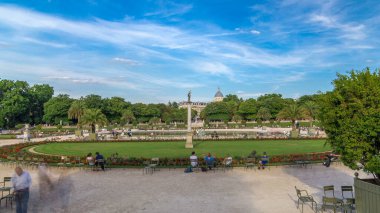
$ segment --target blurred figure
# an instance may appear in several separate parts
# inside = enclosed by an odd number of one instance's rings
[[[15,173],[12,178],[11,180],[14,190],[15,199],[16,203],[16,213],[27,213],[29,197],[29,189],[31,185],[32,182],[30,174],[26,171],[22,171],[24,170],[19,166],[15,168]]]
[[[39,186],[40,201],[41,200],[45,200],[49,195],[53,188],[53,184],[48,174],[47,169],[45,164],[40,164],[38,167]]]
[[[59,201],[57,207],[59,211],[57,212],[65,212],[63,213],[69,212],[69,210],[70,196],[74,186],[71,178],[67,171],[65,171],[61,173],[56,185],[56,194]]]

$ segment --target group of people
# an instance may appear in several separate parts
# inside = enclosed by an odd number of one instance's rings
[[[258,162],[258,169],[265,169],[265,168],[269,161],[269,157],[266,152],[265,153],[264,151],[262,156],[257,156],[257,154],[256,150],[254,150],[249,154],[248,158],[253,158],[255,162]]]
[[[105,163],[105,159],[104,159],[103,155],[102,155],[98,152],[96,152],[96,154],[95,159],[92,155],[92,153],[88,153],[87,157],[86,158],[86,162],[89,166],[93,168],[94,167],[98,167],[100,166],[103,172],[104,170],[105,172],[105,166],[104,168]]]
[[[265,151],[262,156],[256,156],[256,151],[253,151],[249,156],[249,158],[254,158],[256,163],[257,161],[258,163],[258,169],[265,169],[269,161],[269,157]],[[216,158],[209,153],[204,157],[205,166],[201,167],[202,171],[212,170],[217,165]],[[189,172],[193,170],[191,169],[194,168],[199,167],[198,158],[194,150],[191,154],[190,159],[190,167],[185,170],[185,172]],[[232,164],[232,158],[233,157],[229,156],[224,159],[224,160],[223,164],[227,166],[233,165]]]
[[[202,168],[201,166],[202,171],[204,171],[211,170],[217,166],[217,162],[215,157],[210,154],[212,153],[208,153],[204,158],[205,165]],[[190,165],[192,167],[187,170],[191,170],[191,168],[199,167],[198,158],[195,152],[194,151],[191,153],[190,160]],[[232,164],[232,158],[233,157],[229,156],[224,159],[225,162],[223,163],[228,166],[231,164]]]

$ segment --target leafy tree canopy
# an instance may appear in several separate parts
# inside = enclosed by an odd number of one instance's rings
[[[376,165],[380,165],[380,160],[379,156],[380,148],[380,75],[379,71],[371,72],[368,68],[360,72],[358,71],[351,71],[346,75],[338,74],[336,79],[333,82],[334,87],[333,91],[329,92],[322,96],[319,101],[320,109],[319,118],[328,135],[328,141],[336,152],[342,155],[342,161],[351,168],[356,169],[359,162],[363,164],[365,168],[379,178],[380,173],[378,168],[376,169]]]

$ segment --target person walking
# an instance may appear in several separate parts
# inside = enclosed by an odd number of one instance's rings
[[[29,189],[31,185],[32,182],[30,174],[26,171],[22,171],[24,170],[19,166],[15,168],[15,173],[11,179],[12,185],[13,185],[16,204],[16,213],[27,213],[29,197]]]

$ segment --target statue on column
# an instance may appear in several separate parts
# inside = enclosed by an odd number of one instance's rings
[[[191,101],[191,89],[188,93],[188,103],[192,102]]]

